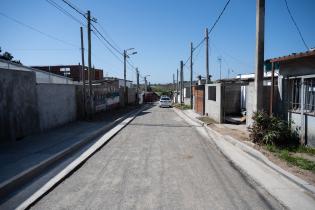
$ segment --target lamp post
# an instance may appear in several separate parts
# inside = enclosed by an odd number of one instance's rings
[[[129,54],[128,55],[128,51],[134,50],[134,48],[130,48],[125,50],[124,50],[123,54],[124,58],[124,101],[125,103],[123,104],[126,104],[127,100],[126,101],[127,97],[127,93],[126,80],[126,67],[127,57],[128,59],[130,55],[138,54],[137,53],[136,51],[132,52]]]

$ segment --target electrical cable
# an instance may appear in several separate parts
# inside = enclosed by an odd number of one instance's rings
[[[299,27],[296,22],[292,14],[288,5],[288,4],[287,0],[284,0],[286,7],[287,10],[291,19],[295,26],[304,45],[308,51],[310,49],[306,43],[304,38],[303,37],[303,36],[300,29],[299,28]]]
[[[20,21],[5,14],[1,12],[0,11],[0,15],[18,24],[30,29],[39,33],[47,37],[63,43],[69,45],[76,47],[77,48],[81,48],[79,47],[74,44],[64,40],[60,39],[49,34],[41,31],[34,27],[26,24]]]

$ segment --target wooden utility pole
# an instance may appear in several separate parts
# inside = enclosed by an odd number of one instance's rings
[[[179,72],[177,68],[177,75],[176,88],[176,98],[175,102],[178,103],[178,99],[179,87]]]
[[[83,33],[83,29],[84,28],[80,27],[81,43],[81,51],[82,67],[82,74],[83,90],[83,113],[84,117],[83,115],[84,118],[86,114],[86,98],[85,81],[85,69],[84,52],[84,48]]]
[[[193,44],[191,41],[190,49],[191,47],[190,58],[190,105],[192,109],[193,106],[193,101],[192,88],[193,68]]]
[[[206,84],[209,84],[209,37],[208,28],[206,28],[205,33],[206,49]]]
[[[88,71],[89,89],[89,114],[92,114],[93,112],[93,100],[92,91],[91,70],[92,66],[91,57],[91,19],[90,12],[88,9],[87,14],[87,24],[88,42]]]
[[[253,111],[256,111],[263,110],[263,88],[264,66],[264,41],[265,9],[265,0],[257,0],[256,3],[256,50],[255,71],[255,106]]]
[[[182,105],[183,101],[183,87],[184,89],[183,80],[183,61],[180,61],[180,102]]]

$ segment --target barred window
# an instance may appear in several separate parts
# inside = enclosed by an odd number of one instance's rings
[[[294,111],[300,110],[301,106],[300,107],[301,99],[300,95],[301,89],[301,79],[293,79],[291,85],[291,99],[290,103],[291,107],[291,110]]]
[[[315,111],[315,78],[309,78],[304,80],[305,99],[304,107],[305,111],[311,113]]]

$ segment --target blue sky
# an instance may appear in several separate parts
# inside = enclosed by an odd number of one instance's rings
[[[150,75],[149,80],[154,83],[158,82],[163,83],[172,81],[172,75],[179,66],[180,60],[186,60],[189,56],[191,40],[195,45],[203,39],[205,27],[210,27],[218,16],[226,1],[222,0],[101,0],[72,0],[70,1],[84,11],[89,9],[100,25],[105,29],[106,33],[98,26],[107,38],[114,41],[121,50],[132,47],[136,48],[138,54],[131,57],[131,61],[139,70],[142,75]],[[1,12],[41,31],[75,45],[74,46],[56,41],[15,23],[0,15],[1,34],[0,43],[2,50],[11,52],[15,58],[27,65],[41,65],[74,64],[81,62],[79,24],[59,11],[45,0],[12,0],[1,2]],[[215,79],[219,77],[219,68],[218,57],[222,57],[222,77],[227,77],[228,69],[231,69],[231,76],[242,73],[250,73],[254,72],[255,46],[255,16],[256,0],[231,0],[230,4],[210,37],[210,74],[214,75]],[[266,0],[265,58],[275,57],[306,50],[286,10],[284,0]],[[314,25],[315,15],[315,0],[287,0],[295,18],[309,47],[315,47],[315,29]],[[106,49],[94,35],[92,41],[92,61],[96,68],[102,68],[108,76],[123,77],[123,64]],[[194,64],[194,77],[200,74],[205,76],[205,48],[202,46],[195,51]],[[76,13],[60,0],[53,0],[83,22],[83,17]],[[129,67],[127,73],[127,79],[136,80],[135,72]],[[189,71],[186,67],[184,77],[189,80]]]

